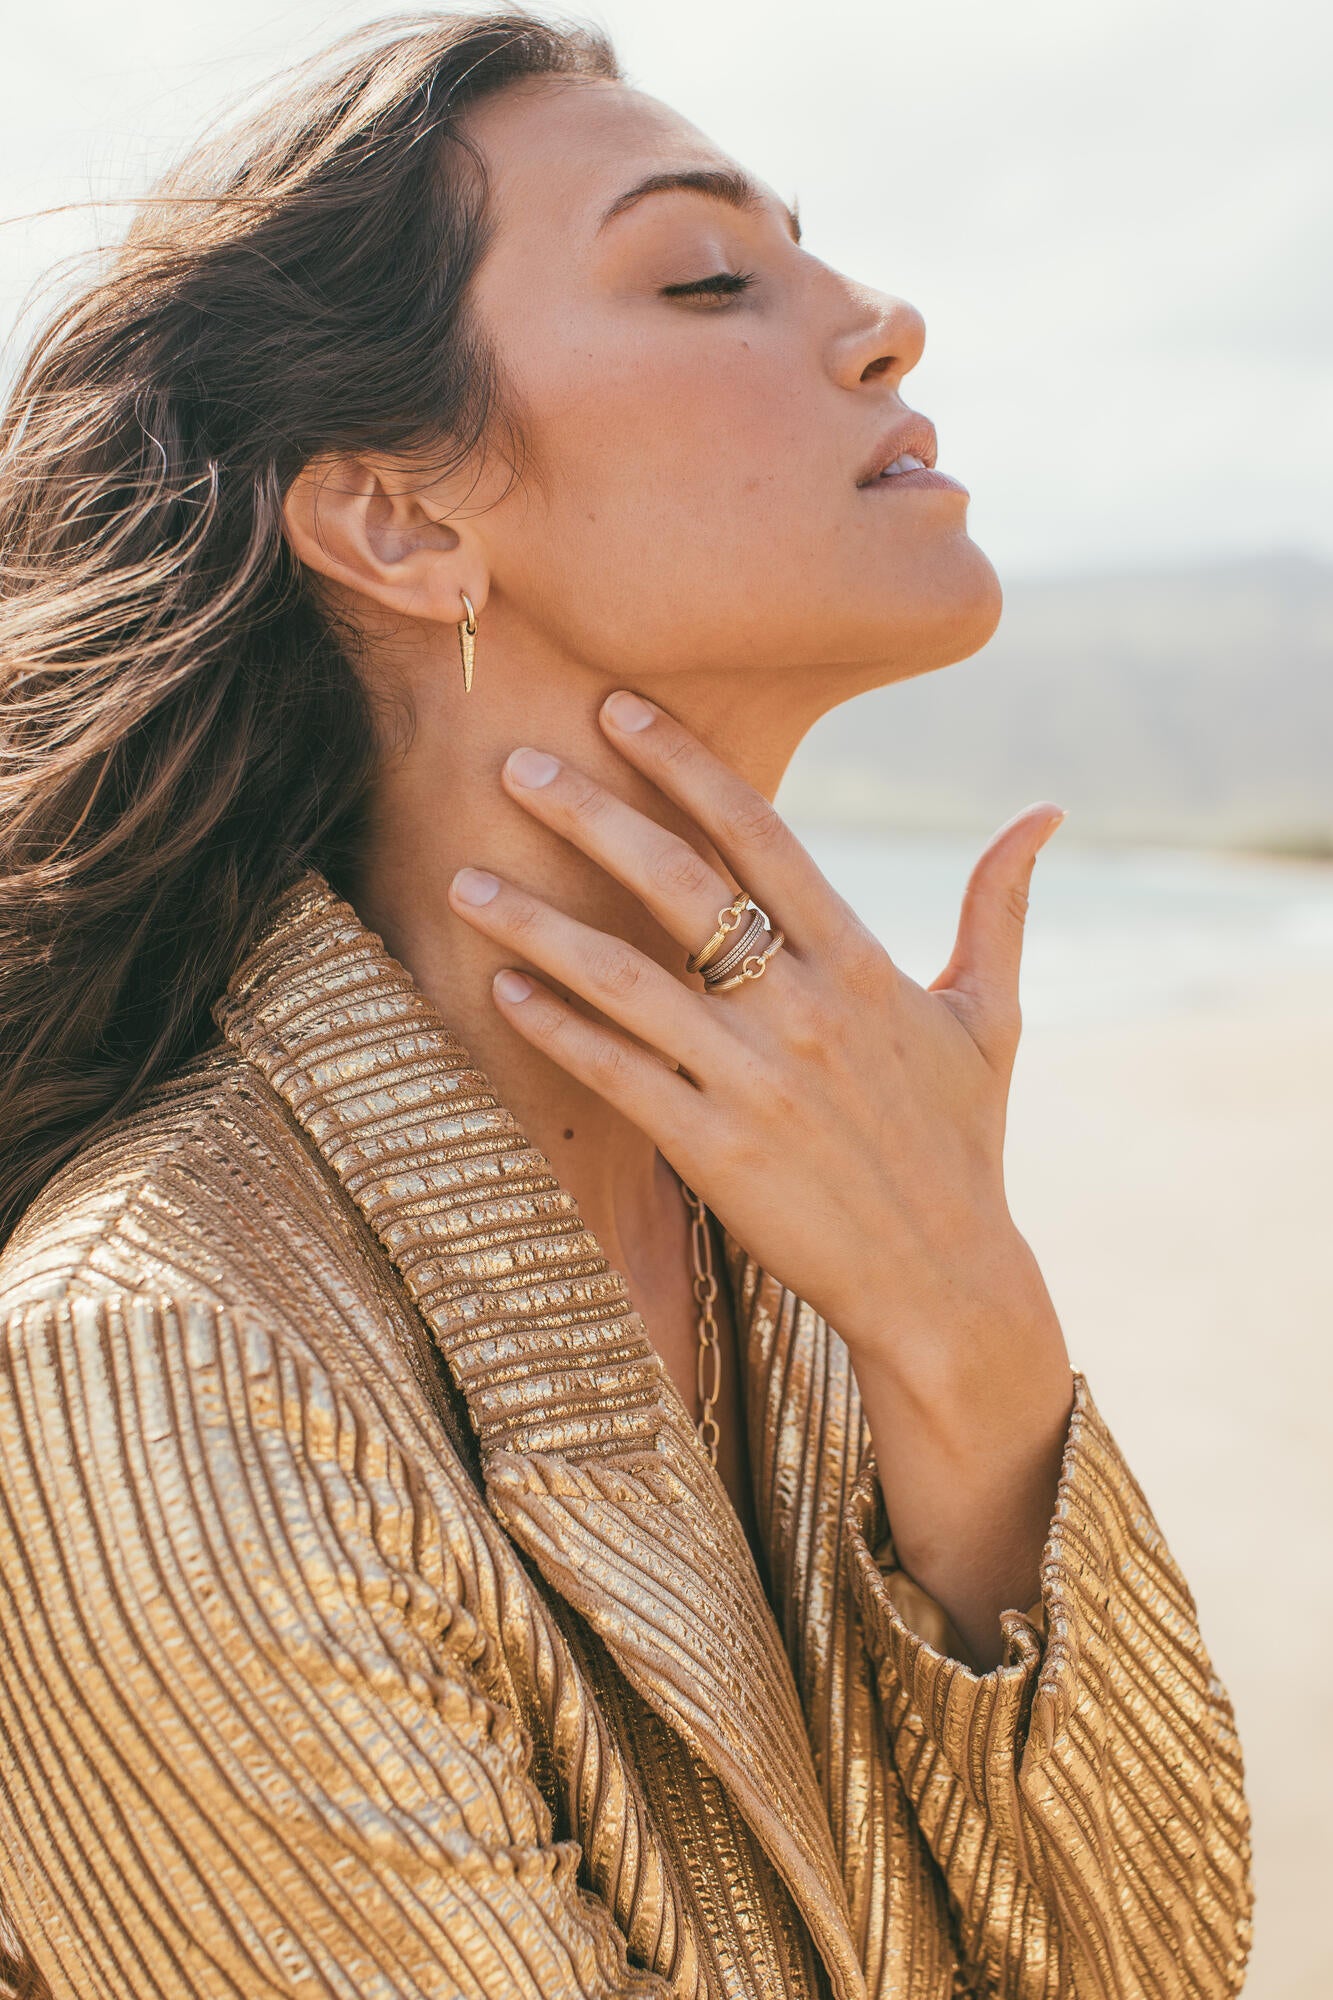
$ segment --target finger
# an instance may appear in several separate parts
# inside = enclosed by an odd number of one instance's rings
[[[1063,810],[1049,802],[1025,809],[998,831],[975,864],[964,894],[958,929],[950,962],[928,990],[950,992],[967,1002],[966,1024],[984,1054],[998,1066],[1011,1066],[1017,1049],[1021,1025],[1019,982],[1030,887],[1037,853],[1065,817]]]
[[[685,1145],[700,1096],[694,1084],[614,1029],[588,1019],[532,977],[511,967],[497,972],[491,989],[499,1013],[522,1035],[571,1075],[622,1111],[668,1155],[675,1155]]]
[[[673,1062],[682,1065],[694,1078],[713,1074],[725,1055],[719,1018],[702,997],[626,942],[582,923],[487,871],[464,867],[450,884],[450,903],[469,924],[546,973]]]
[[[512,752],[501,772],[507,791],[528,811],[579,848],[639,898],[665,931],[691,953],[715,931],[722,909],[734,899],[736,886],[702,857],[687,840],[668,830],[577,768],[546,753],[525,747]]]
[[[606,734],[620,752],[668,796],[690,813],[751,895],[799,950],[826,946],[859,925],[852,912],[769,801],[664,710],[625,689],[608,696],[599,713]]]

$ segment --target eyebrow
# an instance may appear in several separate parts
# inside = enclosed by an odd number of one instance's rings
[[[650,195],[664,192],[685,191],[698,193],[726,203],[736,209],[751,212],[765,210],[770,204],[759,186],[744,170],[737,167],[701,167],[650,174],[617,197],[603,215],[598,226],[599,231],[617,216]],[[793,242],[801,242],[801,227],[797,204],[781,205]]]

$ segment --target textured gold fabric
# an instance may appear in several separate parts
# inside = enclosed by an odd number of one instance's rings
[[[218,1008],[218,1042],[50,1184],[0,1259],[0,1872],[11,1985],[62,2000],[618,1996],[819,2000],[1225,1995],[1238,1989],[1249,1933],[1247,1821],[1230,1707],[1209,1666],[1187,1588],[1081,1379],[1034,1614],[1007,1615],[1005,1663],[981,1675],[946,1654],[943,1615],[898,1570],[847,1354],[833,1330],[728,1239],[766,1579],[627,1293],[550,1168],[409,978],[317,875],[282,899]]]

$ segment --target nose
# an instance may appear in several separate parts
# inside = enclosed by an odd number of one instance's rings
[[[922,313],[907,301],[866,286],[848,284],[850,310],[847,323],[836,344],[835,366],[839,382],[849,387],[865,381],[885,381],[895,385],[917,365],[924,350],[926,329]]]

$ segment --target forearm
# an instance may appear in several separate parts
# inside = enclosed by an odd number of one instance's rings
[[[926,1317],[914,1306],[910,1323],[889,1311],[878,1335],[849,1341],[898,1562],[946,1611],[967,1647],[969,1663],[985,1671],[1001,1658],[1000,1613],[1025,1608],[1040,1597],[1039,1564],[1054,1509],[1061,1456],[1073,1401],[1073,1379],[1058,1319],[1028,1245],[1017,1235],[975,1285],[952,1284]]]

